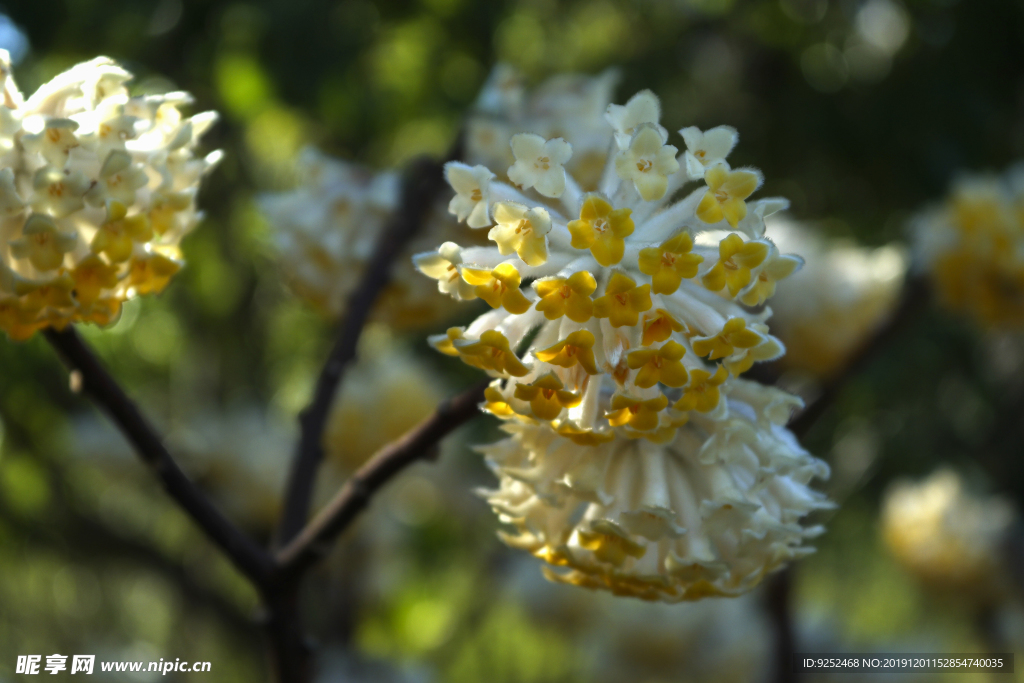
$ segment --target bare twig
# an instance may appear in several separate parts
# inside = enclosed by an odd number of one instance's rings
[[[379,294],[388,283],[392,264],[408,241],[420,228],[433,202],[444,184],[442,162],[421,158],[407,170],[400,205],[379,241],[358,287],[349,298],[343,325],[318,379],[312,400],[300,415],[300,438],[290,472],[277,539],[278,545],[284,546],[300,532],[307,522],[318,468],[323,456],[322,437],[333,400],[348,365],[355,357],[358,340]]]
[[[166,491],[195,522],[214,544],[221,548],[238,569],[259,587],[267,586],[273,574],[273,557],[224,517],[220,512],[177,465],[155,430],[74,329],[69,325],[63,332],[51,329],[44,332],[46,339],[59,353],[67,366],[81,374],[82,388],[110,417],[133,446],[136,453],[152,470]]]
[[[380,450],[347,481],[332,500],[302,532],[277,554],[282,579],[286,581],[290,578],[301,574],[329,551],[331,544],[369,503],[375,492],[406,467],[432,453],[433,448],[444,436],[476,415],[486,386],[485,382],[467,390],[443,403],[433,414],[403,436]]]
[[[796,651],[796,639],[791,611],[792,568],[786,568],[772,576],[766,583],[766,605],[769,616],[774,627],[775,649],[775,657],[773,674],[770,679],[774,683],[797,683],[799,676],[794,667],[794,655]]]
[[[897,337],[927,302],[928,289],[925,281],[919,277],[908,277],[900,302],[887,321],[877,329],[875,333],[858,348],[839,374],[826,383],[820,396],[795,417],[787,426],[797,437],[803,437],[833,404],[849,381],[863,370],[885,350],[893,339]]]

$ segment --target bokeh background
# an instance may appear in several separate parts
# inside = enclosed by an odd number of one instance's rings
[[[873,246],[905,242],[912,212],[943,197],[958,172],[1002,169],[1024,155],[1024,4],[1015,0],[546,0],[377,2],[158,0],[43,0],[0,5],[0,46],[11,51],[19,84],[26,93],[74,63],[106,53],[137,75],[135,93],[186,89],[196,96],[194,111],[217,109],[223,119],[203,140],[227,154],[199,197],[207,217],[183,245],[188,266],[162,296],[130,302],[116,326],[83,332],[165,433],[188,470],[225,510],[263,541],[270,536],[300,411],[330,342],[334,326],[288,292],[276,267],[272,231],[255,208],[257,194],[291,187],[297,153],[307,143],[376,169],[397,168],[418,154],[443,154],[494,63],[510,62],[535,83],[554,73],[621,70],[617,102],[646,87],[661,95],[665,127],[732,125],[742,134],[733,162],[763,168],[767,194],[791,198],[791,214],[822,236]],[[472,490],[493,480],[469,446],[495,437],[494,425],[483,417],[448,441],[438,464],[417,465],[389,488],[306,586],[307,610],[324,680],[495,682],[761,680],[770,673],[774,639],[765,596],[652,609],[542,581],[536,562],[504,547],[495,537],[497,521]],[[13,681],[17,654],[96,653],[100,659],[211,660],[216,681],[267,681],[256,595],[167,499],[96,410],[69,392],[67,377],[50,348],[38,337],[20,345],[0,338],[0,681]],[[1024,337],[1012,331],[987,330],[924,302],[890,344],[850,381],[804,443],[834,467],[828,490],[841,500],[815,555],[793,567],[791,598],[800,650],[976,652],[1024,647],[1024,617],[1011,596],[982,607],[965,592],[921,585],[887,552],[879,532],[880,501],[893,481],[953,466],[970,488],[1024,504]],[[474,377],[473,372],[427,348],[423,335],[374,324],[366,331],[360,363],[344,389],[349,461],[338,457],[326,465],[320,494],[327,495],[358,459]],[[816,380],[789,369],[782,379],[813,393]]]

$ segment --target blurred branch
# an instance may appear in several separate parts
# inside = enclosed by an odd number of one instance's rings
[[[774,629],[775,647],[774,669],[770,680],[774,683],[796,683],[800,677],[794,666],[794,655],[796,651],[796,639],[791,611],[792,567],[787,567],[774,575],[766,583],[766,607]]]
[[[137,454],[161,482],[165,490],[196,523],[214,544],[221,548],[239,570],[258,586],[267,586],[273,572],[273,558],[225,517],[216,508],[177,465],[152,426],[71,325],[61,332],[50,328],[44,332],[45,337],[58,352],[68,367],[81,373],[82,388],[109,416],[133,446]]]
[[[405,173],[400,204],[379,240],[359,285],[349,298],[345,311],[345,318],[334,346],[320,373],[311,402],[300,414],[300,438],[289,475],[277,542],[281,546],[287,545],[305,526],[309,515],[318,467],[323,458],[322,438],[334,396],[349,364],[355,357],[359,338],[380,293],[389,282],[391,266],[407,243],[421,227],[434,201],[444,186],[443,162],[425,158],[414,161]],[[460,157],[461,142],[457,141],[447,158]]]
[[[286,581],[299,575],[328,553],[333,542],[368,504],[377,490],[408,466],[432,453],[435,445],[449,433],[479,413],[478,404],[482,401],[486,380],[442,403],[432,415],[397,440],[384,447],[354,473],[317,517],[291,542],[277,554],[282,580]]]
[[[804,437],[837,399],[848,382],[859,374],[874,361],[905,328],[926,303],[928,298],[928,287],[926,282],[921,276],[908,276],[898,305],[886,322],[879,327],[871,337],[864,341],[840,372],[826,383],[820,396],[810,404],[789,423],[788,428],[798,437]]]

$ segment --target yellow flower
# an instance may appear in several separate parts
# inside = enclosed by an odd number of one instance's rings
[[[593,316],[593,302],[590,297],[596,289],[596,281],[593,275],[586,271],[580,271],[567,278],[556,278],[534,282],[534,287],[541,298],[536,305],[537,310],[543,313],[548,320],[555,320],[565,315],[578,324],[588,321]]]
[[[643,319],[642,345],[647,346],[667,340],[673,332],[682,332],[686,328],[664,309],[659,308],[655,310],[653,314],[646,314]]]
[[[33,213],[27,220],[22,230],[22,238],[10,241],[11,253],[18,258],[27,258],[35,268],[41,271],[53,270],[63,263],[65,254],[73,249],[77,241],[77,235],[73,233],[66,234],[59,231],[54,220],[48,216]]]
[[[103,289],[113,288],[118,282],[117,267],[106,263],[98,256],[93,254],[86,257],[72,270],[71,274],[75,282],[75,297],[82,305],[88,305],[96,301],[102,293]]]
[[[16,296],[0,299],[0,326],[13,340],[21,341],[30,337],[46,323],[36,321],[37,311],[27,309]]]
[[[635,226],[631,216],[631,209],[627,208],[613,209],[611,204],[600,196],[591,194],[586,197],[581,207],[580,218],[569,222],[567,226],[572,236],[571,245],[578,249],[590,249],[593,256],[599,264],[607,267],[620,262],[624,252],[624,239],[633,233]]]
[[[708,189],[696,209],[696,216],[706,223],[716,223],[725,218],[733,228],[746,216],[747,210],[745,201],[761,184],[763,179],[759,171],[743,169],[731,171],[725,163],[719,163],[705,171],[705,179]]]
[[[93,252],[106,255],[112,263],[119,263],[127,260],[131,257],[135,242],[147,242],[153,238],[153,232],[146,214],[139,214],[128,217],[125,205],[115,200],[108,203],[108,219],[96,232],[90,245]]]
[[[760,265],[768,255],[769,247],[767,243],[759,241],[744,242],[740,236],[734,233],[724,238],[719,245],[719,261],[702,278],[702,282],[706,288],[712,291],[718,291],[727,286],[731,297],[735,295],[751,282],[751,270]]]
[[[755,362],[777,359],[786,351],[777,339],[767,334],[768,330],[767,326],[754,325],[751,327],[762,327],[765,334],[765,340],[743,352],[738,352],[733,356],[725,359],[722,364],[729,370],[732,375],[737,376],[749,370]]]
[[[428,343],[436,350],[446,355],[453,356],[460,356],[459,351],[454,345],[455,341],[464,339],[464,328],[458,327],[452,327],[447,330],[445,334],[434,335],[428,336]]]
[[[678,289],[683,279],[694,278],[697,274],[698,266],[703,260],[702,256],[690,253],[693,246],[693,240],[689,233],[684,231],[662,243],[659,247],[652,247],[641,250],[639,256],[639,269],[645,274],[652,276],[653,291],[657,294],[672,294]]]
[[[141,295],[161,292],[169,282],[171,277],[179,271],[181,266],[178,262],[160,254],[152,254],[145,257],[133,259],[130,266],[129,275],[129,282],[136,292]]]
[[[508,339],[500,332],[493,330],[488,330],[483,333],[478,341],[466,340],[453,340],[453,346],[467,363],[476,367],[518,377],[526,375],[529,371],[527,367],[523,365],[511,350]]]
[[[74,306],[74,300],[72,293],[76,282],[66,273],[65,273],[54,279],[46,282],[32,284],[18,290],[22,297],[23,308],[27,311],[39,311],[46,307],[65,308]]]
[[[531,384],[517,384],[515,388],[515,398],[530,402],[531,409],[536,417],[543,420],[552,420],[558,417],[563,408],[570,408],[579,404],[582,398],[579,394],[565,390],[563,384],[554,373],[547,373],[536,380]]]
[[[519,314],[523,313],[530,308],[531,303],[520,291],[521,276],[515,267],[507,262],[499,265],[489,272],[484,269],[465,267],[461,270],[464,280],[475,287],[476,294],[494,308],[504,307],[509,313]]]
[[[485,402],[482,407],[482,409],[498,417],[507,417],[517,415],[504,396],[498,388],[492,385],[487,387],[484,394]]]
[[[616,524],[607,520],[596,520],[590,524],[591,531],[578,530],[579,543],[582,548],[592,551],[597,559],[618,566],[622,565],[627,557],[642,558],[646,552],[646,546],[631,540],[630,536]]]
[[[800,257],[793,255],[781,255],[776,252],[762,268],[754,282],[740,298],[741,303],[750,306],[757,306],[763,303],[775,293],[777,282],[791,275],[804,263]]]
[[[536,351],[535,356],[543,362],[566,368],[572,368],[578,364],[590,375],[596,375],[600,372],[596,365],[593,349],[595,341],[594,335],[589,330],[578,330],[569,334],[566,338],[546,349]]]
[[[557,433],[562,436],[569,439],[578,445],[585,446],[595,446],[613,441],[615,437],[614,431],[600,432],[587,429],[581,429],[576,427],[570,423],[565,423],[558,426]]]
[[[547,235],[551,230],[551,219],[547,210],[539,207],[533,208],[514,202],[500,202],[495,204],[494,217],[497,225],[488,232],[488,238],[496,242],[500,253],[505,256],[514,252],[528,265],[533,266],[543,265],[548,259]]]
[[[631,140],[629,148],[620,152],[615,159],[615,171],[621,179],[633,182],[643,200],[650,201],[661,199],[667,190],[668,176],[679,171],[679,164],[676,158],[677,148],[671,145],[664,144],[664,139],[658,130],[649,124],[642,124]]]
[[[668,398],[662,395],[652,399],[644,400],[617,393],[612,399],[611,409],[605,416],[611,425],[616,427],[627,426],[638,431],[649,431],[658,427],[659,421],[659,413],[668,406]]]
[[[676,342],[670,341],[658,349],[640,349],[630,352],[627,362],[630,369],[640,369],[634,381],[637,387],[646,388],[654,386],[660,382],[671,387],[680,387],[687,383],[688,377],[687,371],[680,360],[685,353],[685,348]]]
[[[720,402],[721,394],[719,387],[725,382],[729,375],[728,371],[720,365],[714,374],[702,369],[694,369],[690,371],[690,381],[682,396],[673,406],[674,410],[683,411],[696,410],[700,412],[709,412],[715,409]]]
[[[724,325],[722,329],[718,334],[707,337],[695,337],[692,342],[694,353],[701,357],[708,356],[712,360],[729,356],[737,349],[750,349],[765,341],[765,337],[752,329],[747,329],[745,318],[730,318]]]
[[[650,284],[645,284],[638,287],[633,279],[626,275],[616,272],[612,276],[606,289],[606,294],[594,301],[594,316],[600,318],[609,318],[613,327],[630,326],[636,325],[639,319],[639,313],[649,310],[652,306],[650,294]]]

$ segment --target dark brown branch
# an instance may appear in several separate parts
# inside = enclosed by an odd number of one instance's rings
[[[358,341],[364,326],[380,293],[388,283],[392,264],[423,223],[434,201],[444,186],[443,164],[435,160],[419,159],[407,171],[399,207],[380,238],[359,285],[348,300],[343,326],[319,376],[311,402],[300,414],[300,438],[289,475],[281,521],[277,534],[277,545],[284,546],[302,530],[308,519],[317,471],[323,458],[322,438],[333,400],[348,365],[355,357]]]
[[[838,375],[827,381],[821,395],[796,416],[787,426],[797,437],[803,437],[834,403],[849,380],[861,372],[886,349],[891,341],[897,337],[927,302],[928,290],[926,282],[921,277],[908,277],[899,304],[884,324],[880,326],[872,336],[863,342]]]
[[[58,351],[68,368],[81,373],[82,388],[109,416],[132,445],[137,454],[152,470],[165,490],[194,521],[213,543],[221,548],[238,569],[258,586],[267,586],[273,574],[273,558],[227,519],[194,484],[177,465],[155,430],[74,329],[69,325],[64,331],[50,329],[44,332],[46,339]]]
[[[286,582],[299,575],[328,553],[333,542],[369,503],[375,493],[391,479],[409,465],[430,455],[435,445],[449,433],[478,414],[478,405],[483,399],[486,381],[444,402],[433,414],[403,436],[380,450],[347,481],[332,500],[298,536],[277,554],[281,574],[280,578]]]

